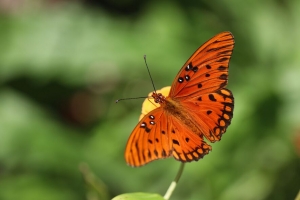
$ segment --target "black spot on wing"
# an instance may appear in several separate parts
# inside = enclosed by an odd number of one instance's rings
[[[142,122],[140,126],[140,128],[144,128],[148,125],[144,122]]]
[[[166,157],[167,155],[165,150],[163,149],[162,153],[162,157]]]
[[[216,55],[218,56],[225,55],[231,55],[232,51],[233,50],[226,50],[224,51],[220,52]]]
[[[227,69],[228,68],[222,65],[220,65],[217,69],[221,71],[222,71]]]
[[[229,59],[228,57],[224,57],[220,59],[215,62],[223,62]]]
[[[223,74],[221,75],[220,75],[219,79],[223,80],[227,80],[228,76],[227,74]]]
[[[216,101],[216,100],[213,94],[209,94],[208,96],[211,101]]]
[[[185,71],[188,71],[193,69],[192,63],[191,62],[186,66]]]
[[[189,75],[185,75],[185,80],[188,81],[190,80],[190,76]]]
[[[181,77],[179,77],[178,80],[179,83],[181,83],[185,80]]]
[[[220,84],[220,88],[224,88],[227,84],[227,80],[225,81],[224,82]]]
[[[153,120],[156,118],[152,115],[150,115],[149,118]]]
[[[172,140],[173,144],[179,145],[179,141],[174,139]]]
[[[232,46],[232,44],[228,44],[230,45],[219,46],[221,47],[212,48],[208,49],[207,52],[211,52],[221,50],[219,49],[224,49]],[[227,50],[230,51],[232,50]],[[219,42],[218,40],[217,42]]]
[[[196,73],[198,71],[198,67],[193,67],[192,71]]]

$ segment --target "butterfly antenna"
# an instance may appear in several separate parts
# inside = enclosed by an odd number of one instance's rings
[[[126,100],[139,99],[144,98],[142,99],[149,98],[148,96],[146,97],[140,97],[128,98],[118,99],[114,102],[117,103],[120,101]]]
[[[146,55],[144,55],[144,59],[148,73],[150,77],[153,87],[153,88],[156,94],[156,89],[151,75],[146,59]]]
[[[155,88],[153,80],[146,60],[146,55],[144,55],[144,59],[148,73],[150,77],[152,84],[155,92],[156,94],[156,88]],[[142,99],[148,98],[148,99],[152,97],[148,97],[148,96],[146,97],[140,97],[128,98],[118,99],[114,102],[117,103],[120,101],[126,100],[139,99],[144,98]]]

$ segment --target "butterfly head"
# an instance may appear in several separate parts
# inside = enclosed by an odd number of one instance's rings
[[[154,92],[152,94],[153,99],[154,97],[154,102],[156,103],[163,104],[161,103],[165,102],[165,97],[162,93],[158,93]]]

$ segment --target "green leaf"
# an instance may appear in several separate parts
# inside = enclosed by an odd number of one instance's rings
[[[125,193],[127,194],[122,194],[113,198],[112,200],[164,200],[164,198],[158,194],[148,193]]]

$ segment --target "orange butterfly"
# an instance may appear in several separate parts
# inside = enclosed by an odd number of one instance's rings
[[[197,161],[210,152],[211,146],[204,141],[203,136],[211,142],[219,141],[229,125],[233,116],[234,100],[231,91],[225,88],[228,81],[228,75],[229,61],[231,57],[234,46],[234,36],[229,32],[222,32],[209,40],[196,50],[183,66],[173,82],[171,87],[166,87],[159,91],[154,91],[148,95],[154,97],[144,100],[142,113],[139,122],[131,134],[127,143],[125,154],[125,158],[128,165],[136,167],[144,165],[154,160],[165,158],[172,156],[177,160],[184,162]]]

